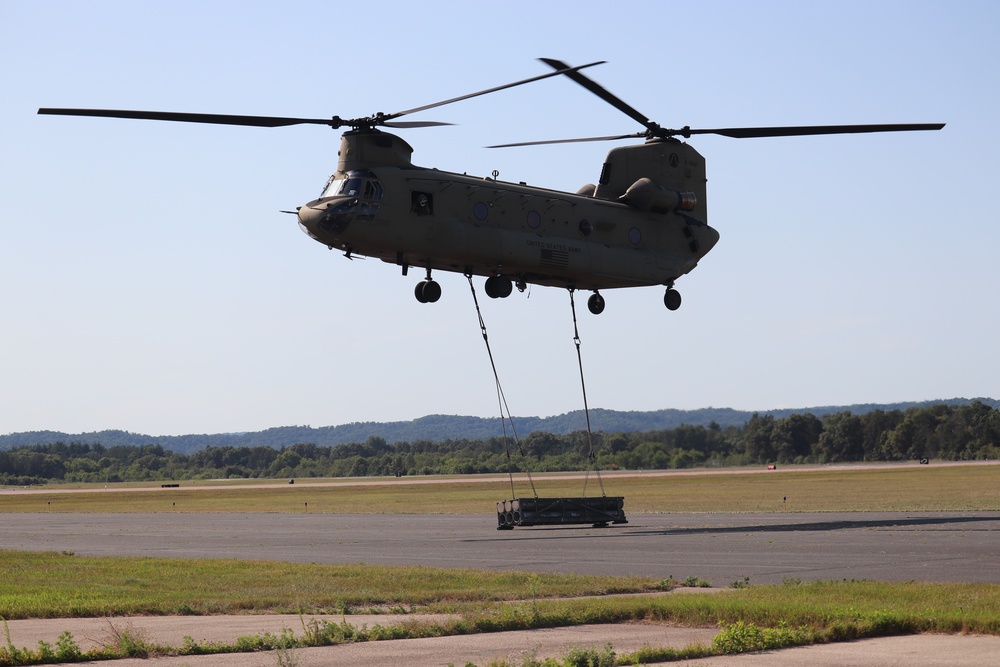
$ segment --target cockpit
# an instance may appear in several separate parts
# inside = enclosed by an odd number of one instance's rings
[[[299,209],[299,220],[306,232],[315,238],[320,231],[329,234],[340,235],[353,221],[370,222],[375,219],[383,194],[383,187],[373,172],[365,170],[356,170],[343,174],[336,174],[329,179],[320,197]]]

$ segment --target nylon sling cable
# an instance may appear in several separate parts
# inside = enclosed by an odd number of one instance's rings
[[[581,341],[578,331],[574,295],[574,288],[568,288],[570,299],[574,331],[574,341],[577,352],[586,421],[589,447],[588,459],[592,467],[596,474],[601,490],[602,497],[606,497],[606,494],[600,472],[596,464],[596,457],[594,453],[591,424],[590,421],[582,361],[581,348]],[[590,472],[589,468],[585,474],[583,490],[583,497],[586,497],[586,491]]]
[[[469,282],[481,330],[495,379],[500,410],[505,451],[508,463],[508,472],[511,488],[511,499],[516,498],[513,479],[511,457],[507,434],[507,422],[510,422],[511,431],[519,452],[523,460],[527,460],[517,435],[511,415],[504,396],[489,342],[486,326],[479,305],[471,273],[464,274]],[[525,470],[534,498],[538,497],[531,474],[526,465]]]

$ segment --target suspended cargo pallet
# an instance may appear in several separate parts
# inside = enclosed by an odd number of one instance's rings
[[[599,497],[569,498],[524,498],[501,501],[497,503],[498,520],[498,530],[508,530],[518,526],[590,524],[597,526],[605,526],[610,523],[621,524],[628,523],[623,510],[624,497]]]

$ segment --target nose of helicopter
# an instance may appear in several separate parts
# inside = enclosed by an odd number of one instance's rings
[[[326,205],[319,205],[315,202],[311,202],[302,206],[298,207],[297,212],[298,223],[303,232],[316,240],[319,226],[326,212]]]

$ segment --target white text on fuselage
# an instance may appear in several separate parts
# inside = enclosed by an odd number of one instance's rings
[[[582,252],[582,248],[576,246],[572,246],[544,241],[527,240],[526,243],[528,247],[536,247],[541,249],[566,252],[578,253]]]

